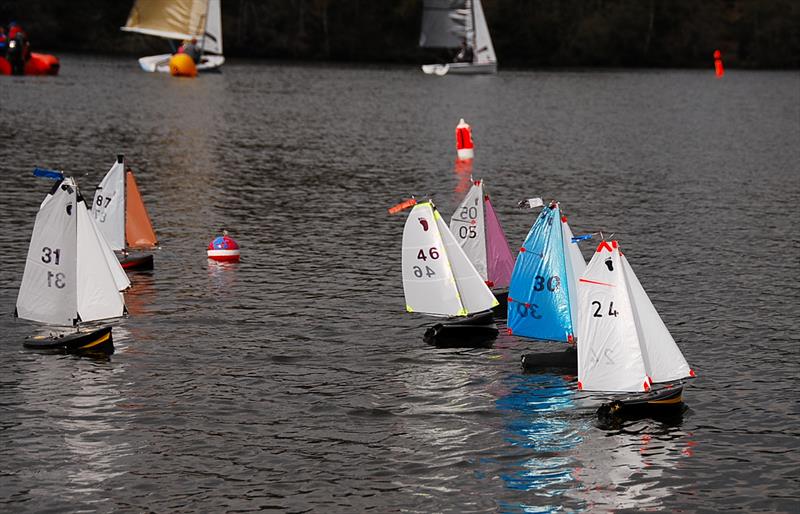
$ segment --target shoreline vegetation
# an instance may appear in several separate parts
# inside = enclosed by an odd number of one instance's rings
[[[575,68],[592,67],[699,68],[713,66],[713,50],[721,50],[726,67],[761,69],[800,69],[800,1],[782,0],[482,0],[501,66],[512,68]],[[225,56],[277,60],[365,63],[406,63],[447,62],[449,52],[418,48],[422,0],[222,0],[222,10]],[[106,2],[97,0],[7,0],[0,4],[0,25],[15,20],[27,31],[34,51],[57,51],[139,56],[170,50],[166,40],[119,31],[126,21],[133,1]]]

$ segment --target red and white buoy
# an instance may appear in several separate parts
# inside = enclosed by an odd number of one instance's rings
[[[240,253],[239,246],[236,241],[229,237],[227,230],[223,230],[223,235],[215,238],[208,246],[207,253],[208,258],[216,261],[227,262],[238,262],[240,259]]]
[[[455,130],[456,140],[457,156],[459,160],[474,159],[474,147],[471,132],[471,127],[467,124],[463,118],[461,118]]]
[[[724,74],[724,69],[720,50],[715,50],[713,55],[715,63],[715,73],[717,78],[722,78]]]

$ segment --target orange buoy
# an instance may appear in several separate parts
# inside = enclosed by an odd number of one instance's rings
[[[197,73],[197,69],[193,59],[188,55],[181,52],[170,57],[169,64],[170,72],[172,76],[192,77],[196,77]]]
[[[474,146],[471,134],[471,127],[467,124],[463,118],[461,118],[455,130],[457,154],[458,159],[473,159],[474,155]]]
[[[718,78],[721,78],[724,74],[724,70],[721,56],[721,52],[719,50],[715,50],[713,56],[714,54],[715,66],[715,73]]]

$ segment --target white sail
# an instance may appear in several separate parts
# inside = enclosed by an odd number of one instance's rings
[[[96,189],[92,205],[93,214],[99,229],[113,251],[117,251],[125,249],[125,178],[124,163],[121,159],[117,159]]]
[[[450,230],[484,281],[488,280],[486,238],[484,207],[484,194],[482,181],[474,181],[467,194],[452,216],[450,223]]]
[[[580,331],[581,315],[578,300],[578,283],[586,268],[586,263],[581,253],[577,243],[572,243],[573,234],[568,224],[566,216],[562,216],[561,224],[562,228],[562,243],[564,248],[565,266],[568,277],[567,281],[570,313],[574,333],[578,334]]]
[[[83,201],[79,201],[77,205],[77,277],[76,282],[77,310],[80,320],[84,322],[119,317],[124,314],[124,301],[116,282],[102,245],[102,237],[95,228],[93,222]]]
[[[481,0],[472,0],[473,17],[474,21],[475,43],[473,51],[473,61],[480,64],[489,63],[496,63],[496,57],[488,27],[481,3]]]
[[[89,216],[92,222],[92,226],[97,235],[106,261],[113,275],[116,286],[119,291],[123,291],[130,287],[131,283],[128,277],[116,256],[103,235],[93,217]]]
[[[43,203],[36,217],[16,306],[17,316],[24,319],[61,326],[71,326],[76,322],[77,314],[76,280],[77,228],[77,191],[71,179],[64,179]]]
[[[201,39],[206,28],[209,0],[137,0],[131,10],[126,25],[121,29],[125,31],[134,32],[171,39],[187,40],[193,38]]]
[[[437,213],[430,202],[416,204],[410,213],[404,227],[402,247],[402,270],[406,309],[410,312],[418,312],[446,316],[463,315],[465,310],[461,302],[456,284],[436,220]]]
[[[649,390],[649,383],[633,312],[630,303],[620,255],[616,241],[609,242],[603,241],[598,247],[578,285],[579,308],[583,310],[578,340],[578,380],[580,389],[591,391],[643,392]]]
[[[204,36],[201,45],[204,52],[222,55],[223,51],[222,26],[221,19],[221,0],[208,0],[207,24]]]
[[[446,252],[464,310],[458,314],[466,315],[489,310],[499,303],[460,246],[442,218],[437,211],[435,217]]]
[[[467,24],[471,23],[469,13],[466,9],[467,0],[424,0],[423,5],[422,25],[420,35],[419,46],[429,48],[458,48],[467,36]]]
[[[633,308],[636,326],[643,351],[644,362],[649,376],[654,383],[667,382],[693,376],[693,373],[681,352],[632,269],[624,255],[621,255],[622,268]]]

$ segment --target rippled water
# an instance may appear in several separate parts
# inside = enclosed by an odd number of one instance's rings
[[[0,160],[5,192],[0,217],[0,325],[0,510],[17,512],[234,511],[277,509],[292,512],[392,512],[704,511],[789,512],[800,507],[797,301],[800,239],[800,73],[731,71],[720,81],[709,71],[502,72],[495,77],[427,77],[411,67],[337,67],[231,62],[222,74],[187,81],[141,73],[132,60],[65,56],[59,78],[0,78]],[[387,216],[386,208],[412,193],[433,196],[446,216],[455,207],[461,175],[454,172],[453,129],[460,116],[472,123],[477,147],[475,176],[484,178],[513,247],[521,242],[535,214],[514,208],[522,197],[560,198],[575,232],[615,231],[630,261],[699,378],[685,392],[688,409],[681,420],[635,420],[613,429],[598,427],[572,376],[522,373],[521,353],[554,346],[501,335],[490,350],[436,350],[420,340],[430,320],[404,313],[399,264],[403,216]],[[49,184],[30,175],[34,165],[65,169],[90,193],[121,151],[135,171],[162,243],[153,273],[132,274],[133,288],[125,295],[131,315],[113,327],[117,352],[109,362],[24,352],[20,340],[39,327],[11,318],[35,214]],[[224,266],[207,262],[204,246],[225,225],[244,248],[241,264]]]

